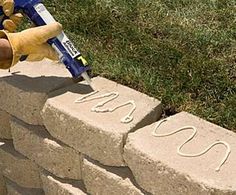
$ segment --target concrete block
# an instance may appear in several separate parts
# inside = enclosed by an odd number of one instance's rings
[[[7,180],[6,182],[7,190],[7,194],[10,195],[44,195],[44,193],[42,189],[26,188],[20,186],[13,182],[14,181]]]
[[[236,134],[185,112],[182,112],[169,118],[169,120],[161,124],[157,131],[158,135],[172,132],[184,126],[194,126],[197,130],[196,136],[183,146],[180,151],[189,154],[195,154],[204,150],[210,145],[217,140],[225,141],[231,146],[231,154],[218,172],[214,170],[219,165],[226,155],[227,147],[223,145],[217,145],[212,148],[206,153],[197,157],[186,157],[180,156],[177,152],[177,148],[187,140],[193,133],[193,129],[187,129],[166,137],[153,137],[152,132],[157,123],[145,127],[133,133],[129,134],[124,151],[124,157],[127,164],[131,169],[138,184],[147,191],[153,194],[174,195],[224,195],[236,195],[236,181],[235,177],[236,173]]]
[[[67,146],[59,141],[57,141],[51,137],[47,131],[41,126],[37,126],[29,125],[15,118],[11,120],[12,135],[13,137],[13,142],[15,147],[18,151],[32,160],[45,169],[59,177],[66,178],[77,179],[81,179],[81,160],[80,153]]]
[[[2,168],[2,174],[18,184],[19,185],[23,187],[30,188],[41,188],[40,170],[41,170],[36,164],[31,161],[15,150],[13,146],[12,141],[8,140],[0,140],[0,164]]]
[[[1,172],[1,168],[0,171],[0,194],[2,195],[6,195],[7,193],[5,181],[3,176]]]
[[[112,167],[104,166],[90,159],[86,158],[83,161],[83,180],[87,189],[88,193],[92,194],[93,195],[97,194],[108,195],[122,195],[120,194],[129,195],[142,195],[147,194],[142,190],[138,188],[129,169],[125,167]]]
[[[45,194],[46,195],[87,195],[86,190],[82,181],[70,180],[61,179],[47,172],[43,172],[41,175],[41,176],[43,183],[43,187]]]
[[[136,109],[133,114],[134,120],[127,124],[121,123],[121,119],[132,110],[132,106],[130,105],[118,109],[111,113],[99,113],[91,112],[91,108],[105,99],[101,99],[82,103],[74,103],[75,100],[87,94],[91,93],[91,88],[83,82],[63,89],[51,94],[52,97],[48,99],[42,112],[44,123],[51,135],[62,141],[70,146],[94,159],[99,161],[103,164],[113,166],[124,166],[124,161],[122,156],[124,143],[128,133],[157,120],[161,113],[161,105],[159,101],[146,95],[124,86],[118,84],[109,80],[99,77],[93,78],[93,87],[101,92],[93,96],[101,95],[110,92],[119,92],[119,97],[104,106],[106,108],[112,108],[117,106],[130,100],[134,100],[136,105]]]
[[[40,113],[47,98],[47,94],[52,91],[73,82],[69,79],[70,75],[64,66],[48,60],[42,60],[44,61],[31,63],[29,62],[23,62],[18,64],[12,68],[10,73],[6,70],[0,70],[0,109],[6,111],[10,114],[15,116],[20,119],[30,124],[36,124],[34,125],[42,124]]]
[[[12,139],[10,125],[10,115],[6,112],[0,109],[0,139]]]

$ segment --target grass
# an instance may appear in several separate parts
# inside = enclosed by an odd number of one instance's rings
[[[164,108],[164,115],[170,115],[182,111],[187,111],[221,126],[236,132],[236,6],[236,0],[194,0],[111,0],[45,0],[45,4],[58,21],[63,24],[65,31],[88,60],[93,68],[93,73],[114,80],[157,98],[163,102]]]

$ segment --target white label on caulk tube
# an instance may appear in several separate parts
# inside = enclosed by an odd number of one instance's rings
[[[57,36],[58,39],[66,50],[70,55],[73,59],[74,58],[81,54],[80,53],[75,47],[71,41],[68,38],[63,31],[61,34]],[[36,11],[40,16],[42,19],[46,24],[50,24],[56,22],[56,21],[53,17],[48,11],[45,6],[41,3],[37,4],[34,7]],[[58,52],[58,49],[57,50]],[[61,52],[60,53],[61,55]]]
[[[68,38],[63,31],[58,37],[57,35],[57,37],[67,51],[71,56],[73,58],[77,57],[79,54],[80,56],[80,54],[73,44]]]
[[[56,21],[53,17],[48,11],[45,6],[41,3],[38,4],[37,3],[34,7],[36,11],[41,17],[46,24],[48,24],[56,22]]]

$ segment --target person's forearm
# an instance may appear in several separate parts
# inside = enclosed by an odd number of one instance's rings
[[[4,39],[0,38],[0,61],[2,61],[12,59],[13,56],[12,49],[8,40],[6,39]]]

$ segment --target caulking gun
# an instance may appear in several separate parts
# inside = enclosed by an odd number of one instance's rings
[[[91,84],[91,81],[86,71],[90,69],[86,62],[79,51],[77,50],[73,44],[68,38],[63,31],[61,34],[56,37],[52,39],[48,40],[48,43],[56,50],[59,55],[60,60],[66,67],[70,72],[73,77],[73,78],[77,78],[81,76],[89,83],[87,84]],[[36,26],[41,26],[55,22],[56,22],[54,18],[53,17],[42,3],[42,0],[14,0],[15,3],[14,8],[14,12],[18,12],[22,11]],[[3,20],[7,19],[7,16],[4,16],[2,20],[0,22],[0,29],[4,29],[3,28],[2,24]],[[0,9],[0,15],[3,15],[3,12],[1,6]],[[27,58],[24,56],[22,56],[22,58]]]

